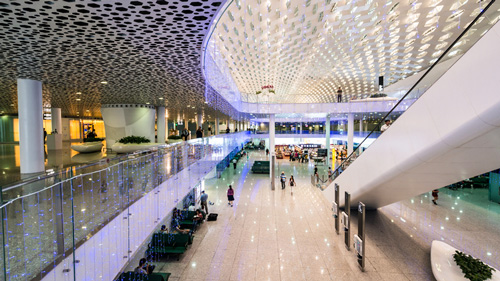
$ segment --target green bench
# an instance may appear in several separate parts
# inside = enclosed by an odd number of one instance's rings
[[[161,255],[165,254],[168,255],[173,254],[178,255],[178,257],[182,254],[188,249],[188,245],[192,243],[192,236],[188,234],[184,234],[162,233],[154,233],[151,241],[148,245],[148,248],[145,255],[157,254],[155,255]]]
[[[269,161],[255,161],[251,169],[253,173],[257,173],[268,174],[270,173]]]
[[[181,214],[183,219],[179,222],[181,228],[186,228],[191,229],[194,227],[194,223],[193,219],[196,213],[196,211],[182,211]],[[203,219],[201,222],[202,224],[204,219],[205,221],[206,215],[207,214],[203,211],[201,211],[203,218]]]
[[[131,271],[132,272],[126,272],[122,273],[118,279],[115,281],[164,281],[168,281],[169,277],[172,273],[152,273],[148,275],[140,273],[136,273]]]

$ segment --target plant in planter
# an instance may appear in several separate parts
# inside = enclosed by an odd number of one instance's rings
[[[180,136],[174,135],[170,135],[172,136],[168,136],[168,139],[173,140],[179,140],[183,138]]]
[[[125,144],[135,144],[150,143],[150,140],[143,136],[126,136],[128,137],[124,137],[117,141],[120,143]]]
[[[89,142],[95,142],[102,141],[105,139],[103,138],[84,138],[83,141],[84,143]]]
[[[464,277],[472,281],[482,281],[490,279],[492,277],[492,273],[495,269],[485,264],[480,260],[476,259],[471,256],[459,251],[455,251],[455,253],[453,256],[456,263],[461,269],[464,274]]]

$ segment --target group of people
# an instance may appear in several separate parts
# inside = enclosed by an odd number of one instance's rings
[[[287,180],[286,181],[286,176],[284,171],[283,170],[280,176],[280,181],[282,189],[282,190],[285,189]],[[293,175],[291,175],[289,181],[289,183],[290,187],[296,186],[295,185],[295,181]]]

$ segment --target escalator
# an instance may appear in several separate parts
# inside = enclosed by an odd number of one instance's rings
[[[378,208],[396,202],[496,169],[500,168],[500,76],[500,53],[498,49],[500,42],[500,24],[497,23],[500,16],[500,4],[492,1],[476,18],[455,41],[406,93],[400,101],[412,98],[419,98],[400,117],[363,152],[358,148],[343,161],[334,173],[334,180],[323,192],[328,201],[333,201],[334,191],[334,184],[338,184],[342,193],[347,190],[351,195],[351,201],[355,204],[360,201],[370,208]],[[463,54],[448,68],[438,67],[458,52]],[[371,132],[363,142],[379,131],[385,118],[381,118],[378,128]],[[422,85],[427,89],[424,93],[413,91]]]

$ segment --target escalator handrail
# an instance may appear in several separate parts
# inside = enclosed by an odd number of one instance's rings
[[[351,161],[353,156],[366,140],[376,131],[378,132],[381,125],[390,115],[401,103],[417,86],[439,62],[443,59],[456,44],[485,13],[494,4],[496,0],[491,0],[488,4],[474,19],[464,30],[453,42],[425,72],[417,81],[406,93],[394,106],[377,124],[375,128],[370,132],[348,156],[344,161],[342,161],[338,168],[334,171],[333,175],[334,179],[341,174],[340,169],[345,165],[343,164],[348,164],[348,161]]]

